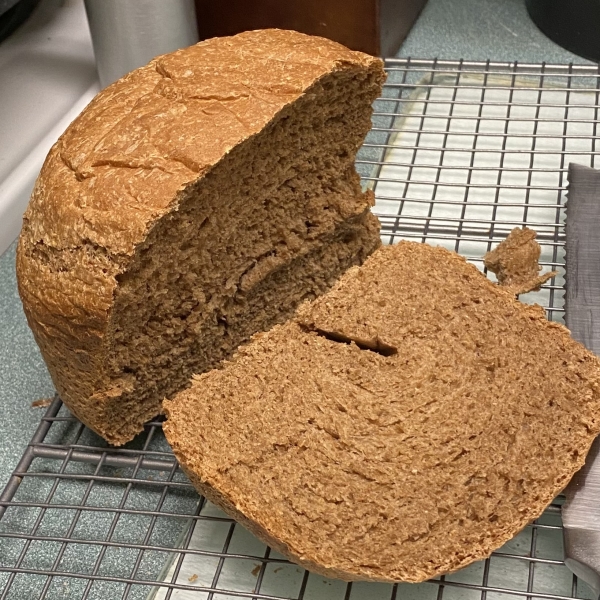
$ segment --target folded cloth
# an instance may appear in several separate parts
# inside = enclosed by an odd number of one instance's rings
[[[565,309],[566,325],[571,331],[572,337],[579,341],[596,354],[600,355],[600,171],[592,168],[571,163],[568,172],[568,192],[566,228],[566,288]]]
[[[565,319],[573,337],[595,353],[600,355],[600,171],[592,168],[570,163],[568,174],[568,192],[566,228],[566,278]],[[564,490],[566,498],[562,511],[564,538],[565,562],[574,573],[591,585],[597,598],[600,591],[600,547],[598,534],[593,524],[600,522],[600,512],[598,502],[598,491],[600,479],[600,436],[595,441],[586,459],[586,463]]]

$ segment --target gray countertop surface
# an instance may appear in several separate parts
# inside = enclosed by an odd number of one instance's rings
[[[549,40],[537,29],[528,16],[522,0],[430,0],[398,54],[406,57],[513,61],[528,62],[566,62],[585,63],[586,61],[564,50]],[[0,490],[4,487],[36,428],[44,409],[31,407],[35,400],[52,397],[54,391],[52,383],[25,319],[18,296],[15,273],[15,243],[0,259]]]
[[[401,57],[479,60],[562,63],[590,64],[587,60],[565,50],[547,38],[535,25],[530,18],[525,7],[525,0],[429,0],[422,13],[399,52]]]

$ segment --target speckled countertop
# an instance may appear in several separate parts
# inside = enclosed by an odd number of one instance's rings
[[[403,57],[481,60],[562,63],[590,63],[586,60],[563,49],[540,32],[532,22],[525,8],[525,0],[429,0],[418,21],[400,50],[399,55]]]
[[[463,59],[483,60],[487,59],[528,62],[571,62],[582,63],[586,61],[558,47],[537,30],[527,15],[523,0],[430,0],[398,55],[405,57]],[[31,407],[32,401],[53,396],[52,383],[27,325],[18,297],[14,267],[15,249],[14,243],[0,260],[0,490],[4,486],[33,433],[44,409]]]

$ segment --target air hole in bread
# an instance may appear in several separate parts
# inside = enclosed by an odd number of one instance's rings
[[[360,349],[374,352],[386,357],[392,356],[397,354],[397,348],[385,343],[378,337],[368,340],[350,337],[338,332],[325,331],[316,328],[315,333],[320,336],[335,342],[347,344],[353,343]]]

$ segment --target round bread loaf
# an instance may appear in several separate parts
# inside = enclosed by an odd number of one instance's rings
[[[220,369],[198,376],[191,387],[164,404],[168,417],[163,429],[180,463],[197,489],[290,559],[318,573],[343,579],[418,582],[459,568],[487,556],[539,515],[581,466],[600,425],[600,361],[571,337],[565,327],[547,320],[541,307],[523,305],[455,253],[421,244],[405,242],[376,251],[363,266],[349,270],[329,293],[301,306],[295,319],[257,336]]]
[[[288,317],[301,301],[324,292],[349,266],[360,263],[379,245],[378,220],[369,212],[373,194],[362,192],[354,164],[356,152],[371,126],[372,103],[379,93],[385,76],[381,60],[345,48],[328,40],[290,31],[264,30],[211,40],[158,58],[103,90],[71,125],[48,154],[25,215],[17,253],[18,284],[25,312],[60,396],[76,416],[110,442],[121,445],[141,430],[145,421],[159,413],[162,399],[187,385],[191,375],[212,368],[254,333]]]

